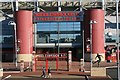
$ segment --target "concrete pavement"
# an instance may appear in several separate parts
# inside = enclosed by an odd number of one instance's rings
[[[52,78],[50,79],[55,79],[59,80],[59,79],[61,80],[66,79],[64,80],[68,79],[71,80],[72,79],[87,80],[102,80],[100,79],[107,80],[111,80],[111,77],[107,75],[106,77],[90,76],[90,62],[85,62],[85,70],[87,71],[83,72],[74,72],[62,71],[58,71],[52,70]],[[18,71],[4,71],[4,73],[3,78],[4,78],[9,75],[10,75],[12,76],[8,79],[6,80],[37,80],[44,79],[39,76],[42,74],[40,70],[37,70],[37,72],[22,72],[22,73]],[[107,67],[116,66],[116,63],[111,63],[101,62],[100,67]],[[77,67],[75,68],[80,68],[80,66],[79,62],[76,62],[72,65],[75,66]],[[98,64],[94,64],[93,67],[96,67],[97,65]],[[64,71],[64,68],[63,69]]]
[[[108,80],[112,80],[108,77],[98,77],[96,76],[92,77],[91,78],[90,73],[82,72],[75,72],[61,71],[52,71],[52,78],[48,78],[50,79],[63,80],[65,79],[66,80],[66,79],[69,80],[73,79],[78,80],[76,79],[83,80],[101,80],[99,79]],[[45,79],[40,77],[42,73],[41,72],[41,71],[38,72],[22,72],[18,73],[17,71],[17,73],[13,72],[15,73],[10,72],[9,74],[9,72],[7,73],[8,72],[4,73],[3,79],[4,78],[9,75],[10,75],[12,76],[8,79],[6,80],[38,80]],[[46,79],[48,79],[47,77]]]

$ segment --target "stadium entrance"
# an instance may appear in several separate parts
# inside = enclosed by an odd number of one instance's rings
[[[82,59],[82,36],[81,29],[82,31],[81,26],[81,21],[83,21],[83,12],[79,12],[75,11],[77,12],[72,11],[64,12],[60,11],[62,12],[36,12],[32,15],[35,15],[33,16],[35,25],[34,24],[35,30],[35,44],[34,48],[36,49],[36,53],[39,55],[40,54],[49,52],[49,54],[56,53],[68,53],[69,50],[73,51],[72,52],[72,58],[73,60],[77,60],[78,61],[81,57]]]

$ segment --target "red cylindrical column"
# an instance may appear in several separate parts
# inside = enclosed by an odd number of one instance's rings
[[[86,10],[85,13],[85,17],[84,21],[85,21],[84,25],[85,33],[85,39],[86,41],[88,39],[86,38],[90,38],[90,21],[93,20],[91,21],[95,21],[98,23],[93,23],[91,24],[92,26],[91,25],[92,29],[92,57],[94,61],[95,59],[95,57],[97,54],[98,53],[104,57],[103,59],[102,57],[103,62],[105,60],[105,56],[104,43],[104,11],[101,9],[88,9],[90,10]],[[85,40],[85,45],[86,43],[86,42]]]
[[[15,13],[15,18],[17,30],[17,40],[19,40],[18,46],[20,47],[20,52],[18,54],[18,59],[17,57],[18,61],[23,60],[26,62],[32,61],[32,57],[33,47],[33,33],[32,35],[33,31],[33,26],[32,15],[32,11],[24,10],[20,10],[16,12]]]

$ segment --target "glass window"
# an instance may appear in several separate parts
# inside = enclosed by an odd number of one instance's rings
[[[109,43],[110,42],[116,42],[116,31],[117,27],[116,29],[116,23],[105,23],[105,35],[104,33],[105,37],[105,42]]]
[[[0,43],[2,44],[2,48],[13,48],[14,46],[14,26],[9,26],[8,23],[4,23],[4,21],[1,28],[0,28],[2,31],[0,35]]]
[[[0,38],[0,44],[3,42],[2,37],[1,35]]]
[[[78,38],[76,37],[80,36],[80,22],[40,22],[42,23],[37,23],[37,43],[53,43],[58,42],[58,39],[60,43],[68,43],[77,41]]]
[[[0,41],[4,44],[13,44],[14,40],[13,35],[2,35],[2,40]]]

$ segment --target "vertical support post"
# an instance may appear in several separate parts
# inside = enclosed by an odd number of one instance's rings
[[[15,62],[16,68],[18,66],[17,61],[17,40],[16,29],[16,23],[14,21],[15,24],[13,25],[14,27],[14,32],[15,36],[14,34],[15,38]]]
[[[17,61],[17,41],[16,28],[16,23],[14,22],[15,23],[14,26],[15,38],[15,56],[16,68],[18,66]],[[18,9],[18,0],[14,1],[16,2],[11,2],[13,3],[13,7],[14,11],[18,11],[19,7]]]
[[[39,9],[39,4],[38,0],[35,0],[34,4],[35,6],[34,5],[35,8],[36,13],[37,12],[41,11]]]
[[[59,44],[60,42],[59,43],[60,35],[60,31],[59,20],[58,21],[58,36],[57,34],[58,43],[57,47],[58,51],[58,55],[57,60],[59,61],[60,48]],[[57,63],[58,65],[58,62]]]
[[[84,28],[83,31],[82,35],[83,33],[83,67],[84,65]]]
[[[17,12],[19,9],[18,7],[19,3],[18,5],[18,0],[15,1],[15,6],[17,8],[15,8]]]
[[[18,55],[17,61],[25,60],[23,61],[26,62],[30,62],[31,64],[32,59],[32,55],[33,47],[32,49],[33,45],[33,38],[32,40],[33,36],[33,33],[32,35],[33,28],[32,30],[33,26],[32,11],[24,10],[20,10],[16,12],[15,13],[16,20],[17,26],[17,38],[20,40],[21,44],[19,45],[20,49],[20,52],[16,55]],[[22,34],[21,32],[22,30]],[[25,35],[22,35],[23,34]]]
[[[90,56],[91,68],[92,71],[92,19],[90,22],[90,54],[91,52]]]
[[[102,0],[102,9],[105,10],[105,0]]]
[[[118,69],[117,72],[117,76],[118,80],[120,80],[120,75],[119,70],[120,72],[119,67],[119,29],[118,16],[118,8],[119,0],[116,0],[116,19],[117,29],[117,33],[116,31],[117,35],[116,33],[117,41],[117,65]]]
[[[92,30],[93,24],[98,23],[96,21],[92,20],[90,20],[90,51],[91,55],[90,53],[91,58],[90,56],[91,68],[91,75],[92,73],[92,59],[93,61],[92,52],[93,54],[92,47],[92,36],[93,38],[92,34]]]
[[[61,11],[61,7],[59,6],[61,6],[61,2],[58,0],[58,11]]]
[[[80,11],[82,11],[82,0],[80,0]]]
[[[46,55],[46,73],[48,70],[48,60]]]
[[[37,44],[36,39],[37,39],[36,35],[36,31],[37,23],[34,23],[34,51],[37,52],[36,49],[36,42]]]
[[[11,2],[12,4],[12,11],[18,11],[19,10],[18,5],[18,0],[15,0],[15,2]]]
[[[56,60],[56,69],[58,72],[58,59],[59,57],[57,55]]]
[[[17,63],[17,50],[18,52],[17,45],[17,41],[16,28],[16,23],[14,21],[10,21],[8,24],[8,25],[12,25],[14,28],[14,37],[15,49],[15,59],[14,59],[16,67],[18,66]]]
[[[57,69],[58,71],[58,66],[59,62],[58,64],[59,58],[60,49],[59,42],[59,37],[60,39],[59,35],[60,37],[59,33],[60,35],[60,31],[59,27],[60,29],[59,23],[60,23],[58,19],[58,45],[57,49],[58,47],[58,51],[57,64]],[[61,11],[62,7],[61,9],[61,1],[58,0],[58,11]]]
[[[34,55],[33,62],[33,66],[32,71],[35,72],[36,72],[36,57]]]

